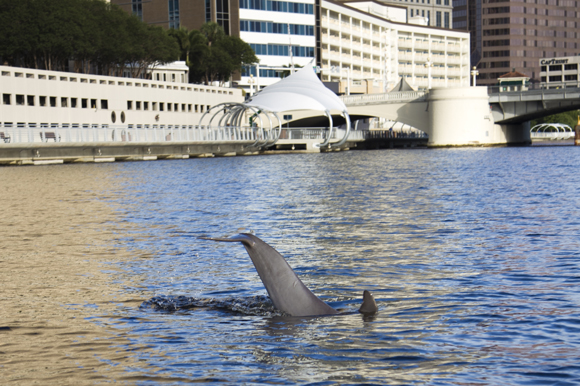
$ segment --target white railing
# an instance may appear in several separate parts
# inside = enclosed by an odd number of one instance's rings
[[[13,143],[46,143],[50,142],[59,143],[116,142],[178,142],[217,141],[221,142],[234,141],[256,141],[256,130],[250,128],[228,127],[215,127],[187,125],[102,125],[93,124],[76,125],[66,124],[61,125],[9,124],[0,124],[0,144]]]
[[[402,91],[400,92],[396,92],[377,94],[369,94],[349,96],[342,96],[341,100],[348,106],[366,104],[370,103],[393,102],[397,102],[410,101],[420,99],[425,97],[427,93],[423,91]]]
[[[531,138],[534,139],[548,139],[559,140],[570,139],[575,137],[575,133],[573,132],[532,132],[531,134]]]
[[[268,130],[246,127],[215,127],[191,125],[184,126],[170,125],[123,125],[67,125],[5,124],[0,124],[0,146],[7,144],[54,143],[62,144],[107,142],[124,143],[145,143],[192,142],[230,142],[235,141],[256,142],[258,146],[266,144],[265,139],[268,138],[267,145],[273,145],[278,129]],[[314,139],[325,139],[329,129],[313,128],[282,129],[280,139],[287,140]],[[357,140],[365,139],[361,131],[351,131],[348,139]],[[345,134],[345,130],[335,129],[331,139],[342,139]]]
[[[291,141],[310,140],[325,140],[328,133],[328,128],[284,128],[281,132],[278,142],[282,143]],[[352,130],[349,133],[348,140],[355,141],[360,141],[365,139],[364,131]],[[339,140],[343,138],[345,134],[345,130],[335,128],[332,133],[331,140]]]

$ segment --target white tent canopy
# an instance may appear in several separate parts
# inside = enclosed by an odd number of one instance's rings
[[[337,110],[343,112],[347,110],[345,105],[336,94],[323,85],[314,72],[312,66],[306,66],[280,81],[265,88],[251,98],[246,105],[264,108],[270,111],[280,112],[300,110],[311,110],[326,111]]]
[[[222,114],[218,125],[240,126],[243,114],[248,110],[252,111],[252,118],[260,121],[261,130],[267,130],[263,144],[258,138],[252,146],[263,147],[273,146],[278,140],[282,129],[282,122],[277,113],[282,112],[304,110],[322,111],[329,119],[329,130],[323,143],[314,145],[320,147],[340,147],[345,143],[349,135],[351,124],[347,109],[339,97],[323,85],[314,72],[312,66],[305,67],[278,82],[267,87],[262,90],[245,103],[227,103],[214,106],[205,112],[200,119],[199,125],[203,127],[202,122],[205,116],[211,116],[209,124],[220,114]],[[329,143],[332,137],[333,125],[331,112],[332,110],[341,112],[346,120],[346,129],[344,137],[337,142]],[[271,135],[274,128],[270,113],[278,122],[278,128],[277,135]],[[269,125],[269,129],[263,127],[266,120]]]
[[[347,140],[350,130],[351,123],[346,107],[340,98],[324,85],[316,75],[313,70],[312,66],[306,66],[280,81],[265,88],[251,98],[245,105],[269,111],[273,113],[302,110],[313,110],[325,112],[329,120],[329,132],[324,142],[317,145],[318,147],[342,146]],[[340,111],[345,118],[347,126],[345,136],[340,140],[332,144],[329,142],[332,136],[333,126],[331,111],[336,110]]]

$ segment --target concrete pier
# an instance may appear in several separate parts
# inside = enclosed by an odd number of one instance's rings
[[[60,163],[91,162],[142,161],[164,159],[181,159],[195,157],[233,156],[236,155],[255,154],[256,150],[248,147],[255,141],[229,141],[225,143],[178,142],[164,143],[154,143],[150,142],[134,143],[103,142],[69,143],[30,143],[2,144],[0,148],[0,165],[42,165]]]

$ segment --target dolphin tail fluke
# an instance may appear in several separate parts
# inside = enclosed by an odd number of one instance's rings
[[[363,293],[363,302],[360,308],[359,307],[359,312],[365,314],[372,314],[377,313],[378,309],[377,305],[373,296],[369,291],[365,290]]]

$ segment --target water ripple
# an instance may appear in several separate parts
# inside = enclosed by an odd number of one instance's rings
[[[123,265],[125,275],[140,284],[132,291],[146,300],[156,295],[140,309],[123,308],[124,319],[115,321],[119,330],[138,335],[135,341],[155,348],[159,355],[143,357],[164,380],[178,384],[185,381],[230,384],[299,384],[322,385],[370,384],[489,385],[570,385],[580,383],[580,343],[579,236],[580,200],[578,195],[580,155],[575,147],[371,151],[261,157],[243,157],[126,164],[118,175],[122,196],[112,192],[108,200],[125,211],[124,217],[140,230],[118,241],[141,258]],[[268,311],[232,313],[230,305],[258,297],[260,305],[267,294],[242,246],[198,241],[198,235],[222,236],[238,233],[240,229],[253,232],[279,250],[312,291],[335,307],[348,311],[335,317],[291,318]],[[373,290],[381,311],[371,319],[355,313],[364,289]],[[181,304],[204,304],[211,298],[211,306],[183,312],[150,312],[149,305],[179,309]]]

